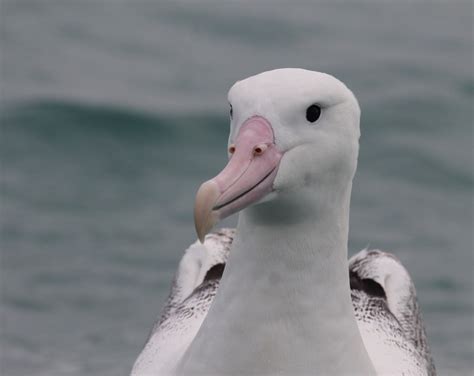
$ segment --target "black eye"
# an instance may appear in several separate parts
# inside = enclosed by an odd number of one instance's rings
[[[309,106],[306,111],[306,118],[309,122],[313,123],[319,119],[321,113],[321,109],[318,105],[314,104],[310,106]]]
[[[231,104],[230,106],[230,116],[231,120],[233,116],[233,109]]]

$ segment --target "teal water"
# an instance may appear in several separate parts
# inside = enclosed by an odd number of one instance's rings
[[[225,5],[209,2],[176,5],[172,3],[50,0],[46,2],[5,0],[1,4],[1,123],[0,146],[1,188],[1,299],[0,366],[2,375],[127,375],[162,304],[182,251],[195,239],[192,221],[193,196],[200,183],[224,166],[228,126],[226,90],[236,80],[273,67],[296,66],[326,71],[344,80],[359,98],[362,109],[362,138],[358,172],[354,183],[349,250],[353,253],[367,245],[390,250],[400,257],[415,280],[439,374],[468,376],[474,370],[473,235],[473,144],[472,7],[471,2],[378,4],[367,2],[352,5],[297,2],[262,3],[249,10],[249,3],[235,2]]]

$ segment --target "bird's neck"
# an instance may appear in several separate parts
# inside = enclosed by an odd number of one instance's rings
[[[347,255],[348,226],[350,193],[350,188],[334,201],[314,201],[312,195],[303,193],[297,201],[281,199],[278,205],[273,202],[261,204],[241,213],[237,229],[237,233],[218,293],[205,321],[184,359],[184,370],[203,372],[207,374],[346,374],[372,374],[373,370],[357,327],[350,296]],[[200,364],[200,359],[205,359],[205,364]]]

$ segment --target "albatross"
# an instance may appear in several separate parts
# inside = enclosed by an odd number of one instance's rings
[[[174,375],[436,375],[413,283],[407,271],[394,255],[378,250],[363,250],[348,260],[349,213],[352,184],[357,165],[360,133],[360,108],[354,95],[343,83],[331,75],[302,69],[288,68],[269,71],[236,82],[229,91],[230,115],[230,133],[228,143],[228,163],[216,177],[202,184],[197,193],[194,211],[195,226],[199,240],[187,249],[180,263],[166,304],[132,370],[132,376]],[[237,229],[210,230],[222,219],[239,211]]]

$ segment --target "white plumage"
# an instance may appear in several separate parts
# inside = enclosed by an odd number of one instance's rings
[[[209,234],[204,245],[197,241],[187,249],[180,263],[172,285],[170,294],[160,317],[153,327],[144,349],[135,363],[132,375],[170,375],[174,369],[198,331],[207,313],[217,291],[224,267],[228,257],[234,231],[225,229],[218,234]]]
[[[377,250],[362,250],[349,260],[349,271],[351,275],[351,295],[358,326],[370,357],[379,375],[432,376],[436,374],[428,345],[414,286],[408,272],[394,255]],[[219,286],[221,274],[228,258],[235,230],[231,229],[222,229],[206,236],[204,244],[196,242],[187,249],[180,263],[170,294],[159,321],[155,325],[145,347],[136,362],[132,374],[137,376],[165,375],[172,374],[183,354],[194,338],[206,315]]]
[[[205,243],[196,242],[187,249],[181,261],[172,285],[171,291],[160,318],[153,328],[144,349],[135,363],[132,375],[166,375],[171,374],[198,331],[207,313],[217,291],[224,266],[227,260],[234,233],[234,230],[224,229],[218,233],[207,235]]]
[[[407,271],[393,255],[377,250],[363,250],[347,261],[350,196],[353,178],[357,165],[360,111],[355,97],[340,81],[329,75],[297,69],[283,69],[263,73],[239,82],[229,91],[229,100],[233,109],[229,142],[229,164],[218,176],[202,185],[196,198],[195,221],[200,239],[221,218],[240,210],[237,230],[224,229],[206,236],[203,244],[197,242],[188,249],[181,261],[166,305],[132,371],[133,376],[172,375],[428,375],[436,375],[429,350],[413,283]]]

